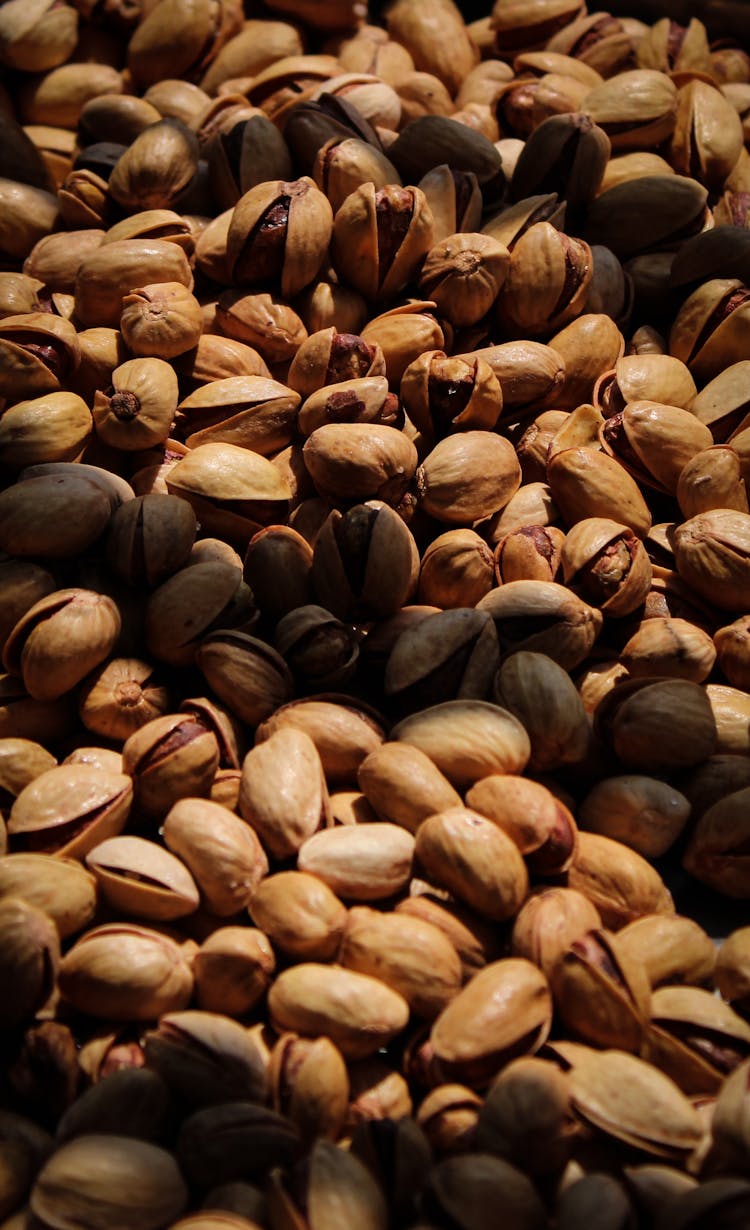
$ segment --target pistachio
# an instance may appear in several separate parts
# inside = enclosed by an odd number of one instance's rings
[[[332,959],[338,952],[347,917],[346,908],[324,881],[314,874],[298,871],[282,871],[264,879],[252,896],[250,912],[253,919],[283,953],[301,960],[322,961]]]
[[[0,857],[0,898],[19,897],[41,910],[55,923],[61,939],[66,939],[82,930],[93,918],[98,903],[94,878],[82,868],[79,862],[67,858],[55,857],[46,854],[17,852]]]
[[[745,1059],[750,1051],[750,1026],[711,992],[699,988],[664,986],[653,992],[651,1003],[651,1023],[646,1035],[644,1055],[666,1072],[686,1092],[693,1094],[717,1092],[724,1078]]]
[[[564,579],[571,589],[600,609],[606,615],[620,616],[633,612],[642,604],[651,585],[652,571],[645,547],[628,527],[606,518],[588,516],[570,527],[561,551],[561,560]]]
[[[136,730],[154,718],[165,714],[169,708],[169,698],[165,688],[152,679],[154,671],[152,664],[136,659],[112,658],[88,676],[79,697],[79,711],[82,722],[87,729],[106,738],[124,741]]]
[[[275,1028],[288,1029],[307,1035],[330,1037],[346,1058],[356,1059],[370,1055],[395,1037],[408,1021],[408,1005],[401,995],[371,976],[339,968],[311,963],[303,963],[281,972],[269,992],[269,1011]]]
[[[436,926],[415,917],[401,917],[358,906],[350,910],[338,960],[343,966],[378,978],[404,996],[414,1014],[432,1020],[458,992],[461,985],[461,965],[457,952],[446,936]]]
[[[86,932],[66,954],[60,966],[59,985],[62,997],[77,1010],[106,1020],[147,1021],[165,1012],[182,1010],[189,1002],[193,987],[192,972],[181,947],[164,934],[133,924],[112,923]]]
[[[188,1192],[174,1157],[155,1145],[130,1137],[103,1134],[80,1136],[62,1145],[45,1164],[37,1178],[31,1194],[31,1211],[56,1230],[60,1230],[74,1220],[85,1221],[95,1230],[111,1227],[126,1230],[137,1225],[153,1230],[180,1216],[188,1201]]]
[[[313,742],[303,731],[290,728],[282,728],[251,750],[243,761],[239,803],[240,813],[253,828],[275,858],[285,858],[297,852],[306,840],[322,826],[330,823],[330,806],[320,758]]]
[[[5,993],[1,1017],[3,1025],[11,1028],[26,1025],[53,993],[60,960],[60,944],[57,928],[48,914],[21,897],[9,895],[0,900],[0,932],[3,937],[3,955],[0,967],[0,976]]]
[[[573,863],[567,874],[567,886],[580,892],[592,902],[600,912],[604,926],[614,930],[645,914],[660,913],[670,915],[674,913],[672,898],[660,876],[646,859],[613,838],[580,830]]]
[[[124,774],[103,771],[88,764],[58,766],[40,775],[22,790],[12,807],[9,822],[9,833],[17,847],[24,850],[54,853],[64,857],[81,858],[104,838],[117,835],[126,824],[133,797],[132,781]]]
[[[681,1162],[698,1146],[702,1133],[698,1113],[669,1077],[641,1059],[618,1050],[587,1050],[574,1065],[570,1074],[572,1100],[575,1111],[585,1122],[608,1135],[658,1157]]]
[[[650,992],[648,980],[641,964],[620,948],[618,937],[604,930],[593,930],[573,941],[567,952],[563,954],[549,976],[557,1013],[575,1035],[596,1046],[613,1046],[639,1054],[648,1016]]]
[[[511,955],[528,959],[540,968],[548,978],[564,954],[574,942],[590,931],[600,928],[601,921],[597,908],[590,899],[574,888],[554,887],[533,891],[521,908],[514,923],[511,940]]]
[[[748,984],[747,972],[748,928],[739,928],[731,933],[721,945],[717,958],[714,973],[714,981],[721,994],[737,1011],[747,1018]]]
[[[314,546],[311,576],[317,595],[327,608],[342,618],[382,618],[398,611],[413,594],[416,587],[419,565],[419,553],[413,536],[397,513],[385,502],[372,499],[350,508],[343,514],[334,509],[323,523]]]
[[[507,440],[488,431],[464,431],[440,441],[427,456],[417,472],[417,488],[421,507],[439,521],[457,525],[473,523],[502,509],[517,490],[521,482],[521,470],[514,450]]]
[[[567,869],[571,864],[576,845],[577,829],[570,810],[544,786],[539,783],[509,774],[493,774],[477,782],[466,794],[467,805],[489,819],[512,839],[532,870],[544,874],[553,874]]]
[[[266,1098],[267,1084],[265,1066],[260,1052],[245,1029],[238,1022],[220,1014],[193,1010],[183,1011],[170,1011],[161,1016],[157,1027],[145,1035],[144,1049],[146,1064],[161,1075],[168,1088],[185,1103],[192,1107],[213,1105],[230,1101],[261,1102]]]
[[[306,839],[298,850],[298,870],[316,875],[340,897],[357,901],[374,901],[390,897],[404,887],[411,876],[414,839],[403,827],[382,822],[340,826],[319,831]]]
[[[203,942],[193,961],[196,1000],[201,1010],[239,1018],[246,1016],[265,994],[275,970],[275,959],[270,942],[263,932],[251,927],[226,926],[218,928]]]
[[[742,810],[749,793],[745,790],[740,790],[720,800],[704,812],[691,834],[688,846],[683,857],[683,865],[692,875],[730,897],[743,897],[747,885],[748,859],[745,850],[747,823]]]
[[[177,405],[178,396],[177,379],[169,363],[160,358],[149,357],[129,360],[112,372],[111,392],[98,391],[95,395],[93,413],[98,435],[115,449],[136,450],[164,442],[167,438]]]
[[[523,579],[507,582],[491,591],[477,605],[477,609],[489,612],[495,621],[502,657],[519,650],[544,653],[564,669],[571,670],[585,659],[600,632],[603,620],[600,612],[558,583]]]
[[[163,833],[166,846],[184,862],[192,873],[208,908],[219,917],[231,916],[247,906],[268,868],[267,860],[254,830],[226,808],[207,799],[183,797],[172,804],[164,820]]]
[[[501,921],[515,915],[526,897],[528,889],[528,874],[518,849],[513,840],[497,825],[469,808],[452,808],[429,817],[420,824],[416,837],[415,856],[428,877],[484,917]]]
[[[312,282],[318,272],[330,238],[333,216],[328,200],[307,176],[295,181],[267,181],[248,191],[235,206],[227,239],[227,254],[230,273],[239,285],[248,285],[280,275],[282,294],[294,295]]]
[[[521,958],[509,958],[494,962],[478,973],[444,1010],[433,1024],[430,1035],[430,1043],[437,1063],[447,1079],[458,1079],[473,1087],[484,1088],[512,1055],[534,1053],[544,1043],[550,1028],[552,1012],[551,998],[546,978],[533,964]]]
[[[103,898],[110,904],[127,915],[153,920],[167,920],[180,917],[195,910],[199,902],[199,893],[190,873],[183,864],[155,843],[133,836],[121,836],[108,839],[94,847],[86,856],[86,864],[95,876]]]
[[[481,778],[497,772],[517,772],[524,768],[530,756],[530,743],[526,731],[515,717],[499,706],[476,700],[455,700],[432,706],[404,719],[393,728],[392,737],[424,752],[454,786],[469,786]]]
[[[567,672],[549,656],[519,650],[506,659],[497,673],[494,688],[495,699],[521,721],[529,736],[531,744],[530,767],[537,771],[545,771],[584,759],[589,744],[590,729],[582,701]]]

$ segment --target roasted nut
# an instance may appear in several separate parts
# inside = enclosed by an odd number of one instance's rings
[[[164,1012],[178,1011],[187,1006],[193,990],[193,976],[183,950],[165,934],[131,924],[108,924],[86,932],[68,952],[61,963],[59,981],[61,995],[77,1010],[110,1021],[148,1021]]]
[[[225,807],[208,799],[183,797],[173,804],[166,815],[163,826],[163,835],[167,847],[185,863],[195,878],[205,903],[212,913],[219,917],[233,916],[247,906],[268,868],[267,858],[253,829]]]

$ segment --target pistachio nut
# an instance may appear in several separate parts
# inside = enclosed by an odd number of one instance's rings
[[[219,296],[215,309],[216,321],[225,333],[257,350],[266,362],[273,365],[284,363],[292,359],[307,336],[307,331],[302,319],[293,308],[276,296],[265,292],[252,293],[242,290],[230,290]],[[226,282],[230,277],[217,270],[213,272]]]
[[[400,395],[410,420],[428,440],[439,439],[457,430],[463,431],[475,428],[491,430],[495,427],[502,411],[502,394],[499,383],[489,364],[479,357],[446,357],[443,351],[427,351],[406,368],[401,380]]]
[[[511,940],[511,954],[531,961],[541,969],[548,979],[559,961],[572,944],[590,931],[600,928],[601,920],[597,908],[590,899],[577,890],[564,887],[552,887],[533,891],[522,906],[514,922]]]
[[[511,712],[521,721],[529,736],[531,744],[530,768],[542,772],[582,760],[589,746],[590,728],[582,701],[567,671],[548,655],[519,650],[505,659],[496,675],[493,692],[495,700]]]
[[[194,958],[195,996],[199,1007],[204,1011],[239,1018],[247,1016],[261,999],[267,990],[275,970],[275,957],[268,937],[261,931],[251,927],[226,926],[217,928],[202,944]]]
[[[415,849],[413,836],[401,826],[380,822],[340,826],[321,830],[305,839],[298,851],[297,865],[300,871],[316,875],[340,897],[357,901],[375,901],[393,896],[407,884],[412,872],[412,861]]]
[[[627,404],[624,410],[608,418],[601,428],[600,436],[604,449],[613,456],[641,483],[674,495],[682,469],[701,451],[710,447],[712,440],[710,430],[689,411],[648,401],[635,401]]]
[[[83,400],[77,394],[61,391],[18,402],[7,409],[0,419],[0,461],[11,470],[42,463],[73,462],[79,459],[91,434],[93,425],[90,411]]]
[[[19,896],[8,895],[0,899],[0,933],[3,939],[0,975],[4,992],[1,1019],[4,1027],[11,1028],[27,1025],[53,992],[60,962],[60,942],[57,927],[52,919],[46,912]]]
[[[317,275],[329,244],[334,214],[328,200],[308,176],[294,181],[266,181],[247,191],[235,205],[227,238],[228,267],[234,283],[248,285],[280,277],[282,295],[293,296],[311,283]]]
[[[267,1092],[267,1077],[263,1057],[248,1031],[235,1020],[220,1014],[194,1010],[183,1011],[177,1010],[162,1014],[156,1028],[146,1033],[144,1045],[145,1064],[161,1076],[172,1093],[190,1107],[206,1106],[231,1101],[263,1103]]]
[[[528,874],[516,843],[498,826],[470,808],[453,808],[429,817],[420,824],[416,837],[415,855],[419,864],[430,879],[484,917],[501,921],[516,915],[528,892]]]
[[[557,1013],[574,1035],[593,1045],[603,1047],[611,1046],[639,1054],[649,1013],[650,986],[642,965],[619,947],[618,935],[601,929],[588,932],[573,942],[551,971],[550,983]]]
[[[79,695],[79,715],[85,728],[106,738],[124,742],[131,734],[149,721],[168,712],[170,705],[167,690],[153,678],[154,668],[151,663],[132,658],[111,658],[88,676]]]
[[[650,1011],[650,1025],[646,1033],[643,1055],[666,1073],[686,1092],[693,1095],[718,1092],[722,1082],[750,1053],[750,1026],[728,1006],[710,992],[696,987],[663,986],[653,992]]]
[[[181,917],[197,909],[199,902],[199,892],[191,874],[182,862],[154,842],[139,837],[122,835],[105,840],[90,850],[86,857],[86,866],[94,875],[103,899],[109,904],[126,915],[149,920],[163,921]]]
[[[79,1136],[58,1148],[39,1173],[31,1193],[32,1212],[56,1230],[60,1230],[74,1219],[85,1220],[96,1230],[112,1227],[124,1228],[140,1224],[147,1230],[154,1230],[180,1216],[188,1202],[188,1191],[174,1157],[160,1147],[131,1137],[101,1134]]]
[[[711,978],[717,956],[715,946],[705,931],[690,918],[680,915],[653,914],[643,916],[629,923],[618,932],[618,948],[626,950],[630,956],[640,962],[646,972],[652,989],[664,984],[704,985]]]
[[[113,923],[89,930],[68,950],[60,965],[59,986],[63,999],[78,1011],[110,1021],[148,1021],[164,1012],[179,1011],[187,1006],[193,991],[193,975],[183,950],[165,934],[133,924]]]
[[[477,605],[478,610],[489,611],[495,622],[502,657],[521,650],[545,654],[564,669],[571,670],[585,659],[599,634],[603,623],[601,612],[589,605],[564,586],[551,582],[522,579],[507,582],[489,592]]]
[[[634,775],[609,777],[595,784],[582,802],[578,814],[582,827],[621,842],[648,858],[657,858],[672,846],[684,829],[690,814],[690,805],[685,796],[668,784],[653,777]]]
[[[643,603],[651,585],[652,569],[645,547],[629,527],[603,517],[586,517],[572,525],[565,538],[561,552],[561,561],[564,580],[571,589],[606,615],[619,616],[632,613]]]
[[[432,212],[420,188],[389,185],[379,190],[371,183],[362,185],[346,198],[337,212],[333,225],[331,253],[334,266],[345,281],[369,300],[387,299],[405,286],[432,245],[433,229]]]
[[[703,813],[691,833],[687,848],[683,856],[683,866],[694,877],[730,897],[742,898],[746,893],[750,861],[745,853],[747,822],[743,809],[750,792],[744,788],[721,799]]]
[[[704,80],[694,79],[686,82],[679,90],[675,124],[670,146],[670,160],[679,174],[693,175],[711,189],[720,187],[735,165],[743,147],[743,132],[741,119],[733,105],[714,84]]]
[[[702,598],[723,611],[740,612],[744,606],[745,572],[747,564],[746,537],[750,523],[750,515],[733,509],[713,509],[690,518],[677,527],[674,537],[675,558],[680,575]]]
[[[133,797],[132,781],[123,773],[107,772],[89,765],[59,765],[45,772],[27,785],[18,796],[11,809],[8,826],[12,842],[18,849],[34,852],[51,853],[67,858],[81,858],[103,839],[120,834],[127,821]]]
[[[476,781],[493,773],[521,772],[530,757],[530,741],[521,723],[504,708],[487,702],[474,700],[454,700],[432,706],[404,719],[393,728],[392,737],[425,753],[455,787],[470,786]]]
[[[586,1123],[607,1135],[657,1157],[683,1163],[701,1141],[702,1125],[697,1111],[669,1077],[642,1059],[618,1050],[597,1051],[589,1049],[579,1056],[570,1073],[572,1103],[576,1113]]]
[[[148,816],[163,816],[179,798],[208,795],[221,756],[215,733],[191,714],[169,714],[151,720],[129,736],[122,748],[123,770],[132,778],[138,807]]]
[[[714,982],[723,997],[743,1016],[747,1018],[748,986],[748,941],[750,937],[747,928],[743,927],[731,932],[721,945],[716,960],[714,975]]]
[[[261,839],[273,858],[283,859],[295,854],[317,830],[331,824],[330,803],[320,758],[312,739],[300,729],[281,728],[248,752],[243,762],[238,811]]]
[[[255,888],[250,905],[250,916],[281,952],[298,960],[317,961],[331,960],[337,954],[347,919],[346,907],[328,886],[316,875],[300,871],[283,871],[267,877]]]
[[[589,245],[581,240],[571,239],[548,222],[537,222],[523,233],[512,249],[509,269],[497,302],[498,318],[503,326],[517,336],[548,334],[566,324],[581,313],[593,273],[593,263]]]
[[[511,838],[534,872],[544,874],[554,874],[567,870],[572,860],[576,844],[577,828],[570,810],[541,783],[512,775],[493,774],[475,783],[466,795],[467,806],[486,817]]]
[[[183,284],[166,282],[134,289],[123,300],[123,309],[120,324],[123,340],[133,354],[139,356],[156,356],[171,359],[186,353],[197,345],[203,329],[203,316],[199,302]]]
[[[570,527],[587,518],[610,518],[629,528],[639,537],[645,537],[651,525],[651,514],[638,485],[619,462],[606,454],[587,447],[570,447],[553,454],[547,465],[547,477],[552,497],[566,524]]]
[[[80,361],[80,347],[76,331],[69,321],[48,312],[31,310],[20,315],[6,315],[0,322],[0,394],[14,402],[43,394],[60,392],[74,376]]]
[[[372,1054],[395,1037],[407,1024],[409,1009],[403,997],[376,978],[346,969],[312,963],[302,963],[283,971],[276,979],[269,993],[268,1006],[274,1028],[314,1036],[322,1035],[328,1037],[338,1046],[345,1058],[356,1059]]]
[[[537,1176],[552,1175],[559,1172],[569,1157],[574,1142],[575,1126],[570,1109],[570,1093],[567,1077],[550,1061],[531,1056],[511,1061],[500,1073],[490,1088],[476,1123],[476,1145],[479,1151],[503,1157]]]
[[[478,973],[446,1007],[434,1022],[430,1034],[430,1046],[444,1079],[457,1079],[473,1087],[484,1088],[513,1054],[533,1054],[546,1040],[552,1020],[552,1002],[547,980],[540,970],[523,958],[508,958],[492,963]]]
[[[422,1018],[434,1019],[448,1002],[459,992],[461,985],[461,964],[456,950],[445,934],[432,924],[419,918],[379,912],[365,907],[357,906],[350,909],[338,959],[344,967],[377,977],[404,996],[413,1013]]]
[[[255,601],[262,612],[272,619],[277,619],[311,600],[310,571],[312,560],[312,549],[303,537],[288,526],[271,526],[255,534],[248,545],[244,563],[244,576],[252,591]]]
[[[312,561],[311,580],[320,601],[339,618],[381,619],[398,611],[415,593],[419,571],[419,553],[413,535],[395,510],[380,500],[370,499],[342,513],[334,509],[324,522],[315,543]]]
[[[646,859],[620,842],[602,835],[579,830],[577,846],[573,862],[567,873],[567,887],[575,889],[589,899],[598,909],[605,927],[615,930],[643,915],[657,913],[670,915],[674,913],[672,898],[661,877]]]
[[[193,664],[204,638],[217,628],[230,627],[238,623],[248,627],[256,615],[246,586],[242,583],[240,569],[233,564],[218,560],[206,560],[178,570],[162,582],[148,598],[145,615],[145,636],[147,649],[154,658],[174,666],[188,666]],[[173,496],[165,496],[154,493],[138,499],[168,501],[191,510],[187,502]],[[180,548],[180,537],[173,530],[172,537],[161,539],[166,543],[172,542],[175,552]],[[177,518],[164,519],[159,525],[163,534],[172,520],[173,527]],[[190,519],[181,517],[182,524],[190,525]],[[182,534],[183,545],[188,546],[187,541]]]
[[[306,1039],[291,1032],[281,1036],[271,1052],[269,1074],[274,1110],[288,1116],[305,1141],[312,1143],[318,1138],[337,1139],[343,1126],[349,1102],[349,1078],[346,1066],[340,1051],[329,1038]]]
[[[459,608],[430,615],[412,627],[407,627],[396,639],[387,662],[384,680],[384,694],[395,698],[401,711],[412,711],[448,699],[485,699],[489,694],[492,676],[498,664],[498,647],[494,624],[488,613]]]
[[[445,609],[474,606],[493,587],[494,575],[492,552],[483,538],[473,530],[465,527],[446,531],[433,540],[422,554],[419,578],[418,597],[421,602]]]
[[[414,832],[426,817],[460,804],[460,797],[428,756],[417,748],[406,743],[388,742],[369,754],[360,766],[357,776],[360,787],[368,800],[382,820],[398,824]]]
[[[61,939],[66,939],[80,931],[92,920],[97,906],[97,893],[95,880],[76,860],[39,853],[19,852],[0,857],[0,899],[7,897],[20,897],[43,912],[55,923]]]
[[[163,832],[166,846],[185,863],[192,873],[211,912],[220,917],[232,916],[248,904],[256,888],[268,869],[267,859],[253,830],[225,807],[206,799],[182,797],[171,806],[164,821]]]
[[[378,499],[395,506],[399,504],[417,468],[417,454],[413,443],[396,428],[375,423],[354,422],[341,424],[327,423],[314,430],[304,444],[303,456],[318,493],[334,502],[350,502]]]
[[[225,443],[207,443],[194,448],[172,467],[167,477],[167,487],[170,493],[179,495],[192,505],[205,531],[245,546],[252,535],[265,523],[278,517],[286,511],[290,491],[287,483],[268,460],[247,449]]]
[[[171,1108],[169,1092],[165,1083],[157,1073],[145,1068],[125,1067],[109,1073],[107,1080],[89,1086],[61,1116],[56,1134],[58,1144],[85,1135],[105,1134],[110,1135],[122,1135],[157,1144],[163,1142],[167,1135],[167,1123]]]
[[[709,676],[716,659],[716,649],[709,635],[689,621],[676,618],[654,616],[644,621],[623,648],[621,659],[631,676],[653,675],[678,677],[701,683]]]
[[[131,451],[146,448],[166,441],[177,406],[178,396],[177,378],[170,364],[160,357],[142,357],[127,361],[112,372],[111,391],[97,391],[94,398],[93,414],[98,434],[104,442],[115,448]]]
[[[417,471],[416,478],[420,506],[439,521],[450,524],[470,524],[501,510],[520,487],[521,471],[515,451],[507,440],[488,431],[464,431],[442,440],[433,448]]]

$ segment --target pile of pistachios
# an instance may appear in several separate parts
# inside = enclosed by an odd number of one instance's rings
[[[394,0],[377,13],[349,0],[8,0],[0,15],[0,1230],[743,1230],[750,1220],[750,49],[663,16],[650,25],[566,0],[503,0],[469,25],[451,0]]]

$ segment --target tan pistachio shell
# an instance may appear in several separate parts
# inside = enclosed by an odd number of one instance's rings
[[[331,966],[303,962],[284,971],[276,979],[269,993],[269,1012],[275,1028],[288,1029],[304,1034],[329,1036],[347,1058],[356,1059],[372,1054],[395,1037],[406,1025],[409,1013],[408,1005],[402,996],[371,976]]]
[[[448,1079],[458,1079],[472,1086],[484,1087],[502,1066],[509,1052],[523,1044],[527,1052],[534,1053],[545,1041],[551,1025],[552,1005],[548,983],[543,973],[528,961],[520,958],[508,958],[494,962],[478,973],[444,1010],[434,1023],[430,1035],[430,1044],[440,1068]]]

